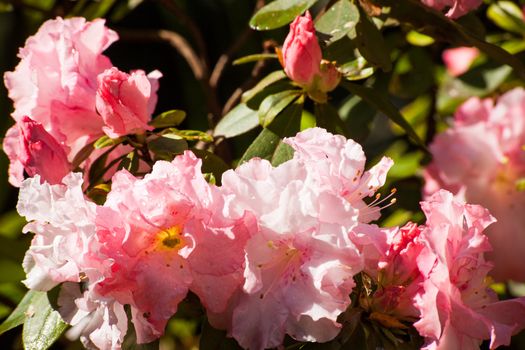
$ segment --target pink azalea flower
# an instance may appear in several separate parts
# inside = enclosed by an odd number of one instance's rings
[[[151,98],[157,95],[154,89],[158,84],[152,85],[144,72],[140,70],[127,74],[114,67],[105,71],[98,76],[98,81],[99,85],[96,97],[96,103],[97,109],[104,120],[105,125],[103,129],[106,134],[112,138],[134,133],[141,133],[145,130],[153,129],[147,124],[151,117],[155,104],[150,103]],[[158,80],[160,72],[156,71],[152,73]]]
[[[522,213],[525,203],[525,193],[517,187],[517,182],[525,176],[525,155],[522,147],[525,143],[525,91],[519,88],[502,95],[495,104],[491,99],[482,100],[473,98],[464,103],[456,112],[453,126],[443,133],[438,135],[430,147],[434,159],[425,172],[425,193],[429,195],[439,188],[447,189],[469,202],[486,206],[496,218],[498,222],[487,229],[487,234],[494,250],[486,256],[496,264],[490,275],[501,281],[509,279],[525,281],[525,269],[521,263],[523,252],[525,248],[524,222]]]
[[[283,140],[295,149],[294,158],[304,164],[312,176],[316,178],[316,185],[346,199],[354,208],[359,210],[359,222],[367,222],[379,218],[380,212],[377,207],[368,207],[362,199],[376,195],[377,190],[385,183],[387,172],[394,163],[390,158],[384,157],[374,166],[367,171],[364,170],[366,158],[361,146],[352,140],[348,140],[340,135],[334,135],[321,128],[310,128],[298,134],[294,137]]]
[[[455,19],[460,17],[475,9],[481,5],[482,0],[421,0],[426,5],[432,7],[440,11],[446,9],[448,9],[446,16]]]
[[[245,225],[245,215],[238,220],[227,219],[221,216],[222,200],[216,193],[216,189],[208,185],[200,171],[201,162],[190,151],[170,162],[159,161],[155,164],[151,173],[139,180],[125,171],[118,172],[113,178],[111,191],[104,206],[97,208],[97,226],[98,254],[110,263],[104,279],[95,286],[97,293],[107,298],[111,298],[122,304],[130,304],[136,312],[133,317],[139,343],[149,342],[162,335],[167,321],[176,311],[179,303],[190,289],[200,297],[204,306],[212,312],[221,312],[226,309],[228,300],[242,282],[242,271],[244,260],[244,246],[250,232]]]
[[[359,222],[361,214],[370,210],[361,199],[370,192],[370,187],[378,186],[385,180],[381,171],[364,172],[364,156],[360,147],[352,141],[317,128],[299,133],[296,137],[284,140],[296,150],[294,158],[275,168],[266,160],[254,159],[223,175],[221,190],[227,199],[226,215],[238,217],[249,211],[256,216],[259,228],[253,233],[246,246],[246,266],[244,271],[245,283],[229,309],[230,315],[221,315],[223,320],[222,325],[244,348],[261,349],[275,347],[281,344],[286,333],[297,340],[324,342],[333,339],[341,329],[336,319],[350,304],[349,294],[354,286],[353,276],[363,268],[362,257],[348,234]],[[366,188],[361,194],[357,195],[360,188]],[[219,318],[216,314],[211,321]]]
[[[459,76],[466,72],[467,72],[474,60],[478,57],[480,53],[478,49],[474,47],[459,47],[455,48],[449,49],[443,51],[442,58],[449,74],[454,77]]]
[[[416,305],[421,313],[421,319],[413,325],[426,340],[425,349],[478,349],[483,339],[490,339],[490,348],[493,349],[501,345],[508,345],[512,335],[525,328],[525,298],[497,301],[497,297],[493,291],[487,287],[486,276],[492,265],[484,260],[484,253],[490,250],[490,244],[482,231],[495,220],[482,206],[464,204],[454,199],[450,192],[442,190],[433,195],[428,201],[421,204],[427,218],[426,226],[421,234],[424,238],[426,247],[417,258],[417,263],[421,272],[424,276],[423,290],[416,298]]]
[[[57,18],[45,22],[35,35],[28,38],[24,47],[20,49],[19,56],[21,60],[14,72],[7,72],[4,77],[9,96],[14,101],[15,109],[12,116],[18,121],[27,114],[41,124],[55,138],[66,146],[77,150],[87,143],[87,139],[101,135],[103,120],[96,112],[95,103],[97,75],[112,66],[110,60],[101,53],[118,38],[117,34],[104,26],[104,20],[100,19],[88,22],[83,18],[75,18],[67,19]]]
[[[10,161],[9,172],[9,181],[15,186],[19,187],[24,179],[23,172],[25,171],[29,176],[40,175],[42,180],[54,184],[60,183],[63,177],[71,171],[71,167],[63,147],[43,128],[41,124],[32,120],[28,117],[24,117],[19,123],[8,130],[3,143],[3,147]]]
[[[89,248],[95,233],[95,204],[85,200],[82,190],[82,175],[78,173],[71,173],[62,179],[62,184],[51,185],[47,182],[41,183],[39,175],[24,181],[21,186],[17,208],[19,214],[25,217],[29,222],[24,228],[24,232],[31,232],[35,233],[31,246],[24,259],[23,266],[27,274],[27,278],[24,282],[28,288],[40,290],[48,290],[65,281],[79,282],[82,276],[94,279],[99,278],[99,274],[96,270],[98,264],[90,260]]]

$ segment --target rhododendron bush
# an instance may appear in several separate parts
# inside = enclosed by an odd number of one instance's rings
[[[4,123],[0,231],[0,348],[36,349],[318,349],[523,349],[525,343],[525,1],[467,0],[350,0],[112,1],[0,1],[0,33],[5,91],[0,102]]]

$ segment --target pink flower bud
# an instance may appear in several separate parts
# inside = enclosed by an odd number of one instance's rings
[[[16,186],[20,186],[23,176],[24,170],[30,176],[40,175],[42,180],[54,184],[60,183],[63,177],[71,171],[71,166],[63,148],[54,137],[47,132],[40,123],[36,122],[26,116],[16,125],[9,129],[4,140],[4,149],[10,160],[9,181]]]
[[[315,76],[319,74],[322,55],[320,47],[315,34],[315,31],[311,16],[308,11],[304,16],[299,16],[290,24],[290,31],[285,41],[282,49],[284,64],[284,69],[289,78],[301,85],[306,86],[310,85],[313,81]]]
[[[145,130],[149,130],[153,129],[147,123],[151,118],[151,114],[153,107],[151,102],[156,100],[155,82],[150,81],[144,72],[140,70],[135,71],[130,74],[124,73],[113,67],[114,68],[108,69],[98,76],[98,87],[96,95],[96,108],[103,119],[105,124],[103,130],[109,137],[114,138],[125,135],[136,133],[141,133]],[[155,72],[153,79],[159,78],[157,72]]]

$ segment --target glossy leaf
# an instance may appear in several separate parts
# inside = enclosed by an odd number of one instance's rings
[[[253,88],[243,93],[242,98],[242,102],[248,102],[258,94],[262,92],[265,88],[287,77],[284,70],[278,70],[273,72],[269,74],[258,82]]]
[[[47,293],[43,292],[36,292],[25,312],[26,317],[23,328],[22,338],[25,350],[44,350],[49,348],[58,338],[67,327],[67,325],[62,319],[59,313],[53,309],[48,299]]]
[[[282,138],[285,137],[294,136],[300,129],[300,124],[304,99],[302,96],[285,109],[274,121],[269,127],[262,130],[262,131],[247,149],[238,164],[240,164],[254,157],[258,157],[272,161],[274,157]],[[282,157],[277,157],[278,162],[282,160]]]
[[[132,173],[134,173],[138,170],[139,164],[139,157],[136,150],[135,150],[131,152],[119,163],[117,170],[124,169]]]
[[[253,129],[259,125],[258,111],[249,108],[246,104],[242,103],[234,108],[222,118],[216,126],[214,132],[214,136],[223,136],[226,138],[231,138],[240,135]]]
[[[323,128],[332,133],[336,134],[340,134],[344,135],[348,137],[348,132],[347,128],[345,124],[341,119],[339,115],[337,110],[332,105],[327,103],[323,104],[316,103],[315,106],[316,125]]]
[[[341,86],[345,87],[348,91],[355,95],[360,96],[365,101],[376,108],[383,113],[390,119],[404,129],[407,134],[421,147],[426,148],[422,141],[407,121],[403,117],[399,111],[390,101],[387,96],[369,87],[355,84],[348,82],[342,82]]]
[[[356,5],[349,0],[340,0],[332,6],[316,21],[315,26],[316,30],[330,37],[328,42],[334,42],[344,37],[353,29],[354,29],[359,19],[359,11]]]
[[[196,149],[192,149],[192,151],[196,156],[202,160],[202,166],[201,171],[204,173],[212,173],[216,180],[219,186],[220,184],[220,180],[224,172],[231,168],[221,158],[214,154],[210,152],[204,150]]]
[[[181,130],[170,128],[168,133],[163,134],[164,137],[172,137],[171,135],[176,138],[180,138],[191,141],[213,142],[213,137],[207,133],[199,130]]]
[[[96,149],[101,149],[106,147],[113,146],[119,144],[123,142],[124,138],[120,137],[115,139],[113,139],[106,135],[104,135],[98,139],[94,142],[93,147]]]
[[[159,137],[148,142],[148,146],[149,150],[155,154],[155,158],[158,159],[170,161],[177,155],[181,154],[188,149],[187,141],[179,137],[173,137],[173,135],[167,135]]]
[[[255,54],[249,55],[239,58],[232,62],[233,65],[240,65],[257,61],[271,59],[278,59],[278,55],[277,54],[267,53],[261,53],[259,54]]]
[[[312,6],[317,0],[275,0],[261,8],[251,19],[249,24],[253,29],[260,30],[268,30],[278,28],[289,23],[299,15],[300,15]]]
[[[180,125],[184,120],[186,116],[185,112],[181,110],[171,110],[162,113],[150,121],[149,124],[155,128],[159,128],[172,127]]]
[[[288,90],[279,93],[267,96],[262,102],[259,108],[258,114],[259,122],[263,127],[267,127],[275,118],[279,114],[299,96],[300,92],[296,90]]]
[[[350,32],[350,36],[354,41],[361,55],[369,62],[374,65],[379,67],[384,71],[390,71],[392,67],[390,56],[390,52],[387,44],[384,39],[382,34],[371,19],[367,15],[364,10],[359,7],[360,19],[355,27],[355,31]]]
[[[9,316],[0,326],[0,335],[7,331],[16,327],[23,324],[29,314],[28,311],[29,308],[32,304],[34,299],[42,295],[46,296],[44,292],[29,290],[25,295],[17,306]]]

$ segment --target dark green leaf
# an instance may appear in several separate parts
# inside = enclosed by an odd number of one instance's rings
[[[196,149],[192,149],[192,151],[198,158],[202,159],[202,169],[201,169],[203,173],[212,173],[219,185],[222,175],[226,171],[230,169],[230,168],[221,158],[210,152],[203,150]]]
[[[415,132],[411,126],[403,117],[399,111],[390,101],[386,95],[384,95],[380,92],[368,87],[347,82],[343,82],[340,84],[353,94],[361,97],[365,101],[376,108],[383,113],[395,123],[404,129],[407,134],[420,146],[425,149],[426,149],[425,145]]]
[[[237,136],[251,130],[259,125],[258,112],[249,108],[243,102],[234,108],[219,121],[215,128],[214,133],[215,136],[224,136],[225,138],[229,138]]]
[[[355,27],[355,31],[351,31],[349,35],[354,41],[361,55],[369,62],[374,65],[379,67],[384,71],[390,71],[392,67],[389,48],[380,31],[368,16],[364,10],[359,7],[360,19]]]
[[[359,19],[359,11],[356,5],[349,0],[339,0],[326,12],[316,21],[315,26],[316,30],[326,35],[330,36],[329,42],[337,41],[345,36],[353,29],[354,29]]]
[[[99,149],[120,144],[124,139],[121,137],[114,139],[113,139],[106,135],[104,135],[95,141],[93,145],[95,149]]]
[[[188,141],[194,141],[213,142],[213,137],[207,133],[202,131],[196,130],[179,130],[172,128],[170,128],[168,133],[163,134],[164,137],[170,137],[170,135],[187,140]]]
[[[338,113],[347,126],[349,133],[348,137],[360,143],[364,141],[369,134],[371,129],[371,125],[378,111],[369,104],[362,100],[362,98],[354,95],[345,100],[339,108]]]
[[[339,72],[343,75],[345,79],[352,81],[365,79],[371,76],[374,72],[374,68],[368,66],[367,61],[363,57],[359,57],[354,60],[346,63],[338,67]]]
[[[312,6],[317,0],[277,0],[268,4],[259,10],[251,19],[249,25],[256,30],[268,30],[277,28],[285,25],[289,23],[299,15],[300,15]]]
[[[186,116],[185,112],[181,110],[171,110],[162,113],[150,121],[149,124],[155,128],[161,128],[172,127],[177,126],[183,122]]]
[[[136,150],[135,150],[131,152],[120,162],[120,163],[117,168],[118,170],[123,169],[124,169],[132,173],[134,173],[138,170],[139,164],[139,157]]]
[[[148,142],[148,146],[149,150],[155,154],[155,158],[158,159],[170,161],[177,155],[181,154],[188,149],[187,141],[179,137],[168,136],[162,136]]]
[[[293,158],[294,152],[293,148],[287,144],[286,144],[281,141],[278,145],[270,161],[272,161],[271,162],[273,166],[277,166]]]
[[[24,324],[22,337],[25,350],[44,350],[49,348],[58,338],[67,327],[67,325],[62,319],[59,313],[53,309],[48,299],[47,293],[43,292],[38,292],[32,300],[29,307],[25,310],[26,318]]]
[[[285,109],[282,113],[277,116],[271,125],[263,130],[248,148],[239,162],[240,164],[254,157],[258,157],[269,160],[272,160],[281,140],[281,138],[295,135],[299,131],[304,99],[305,98],[301,97]],[[275,157],[280,161],[281,157]]]
[[[258,94],[262,92],[265,88],[287,77],[284,70],[278,70],[273,72],[269,74],[258,82],[253,88],[243,93],[242,98],[242,102],[247,103]]]
[[[98,183],[103,176],[106,169],[105,168],[106,163],[108,156],[110,152],[106,151],[105,153],[100,156],[92,163],[90,167],[88,176],[90,185],[94,185]]]
[[[255,54],[249,55],[239,58],[232,62],[232,65],[238,65],[269,59],[278,59],[278,55],[277,54],[267,53],[262,53],[258,54]]]
[[[301,93],[297,90],[287,90],[271,95],[267,96],[262,102],[259,108],[258,114],[259,122],[263,127],[267,127],[273,121],[276,116],[280,113],[297,98]]]
[[[4,322],[0,326],[0,334],[1,334],[20,325],[24,323],[28,315],[28,310],[34,301],[33,300],[43,296],[45,297],[46,292],[41,292],[37,291],[29,290],[22,299],[18,305]]]
[[[315,114],[316,118],[316,125],[320,127],[324,128],[330,132],[336,134],[340,134],[344,135],[348,137],[349,134],[345,124],[341,119],[337,111],[331,104],[327,103],[322,104],[316,103],[314,109]]]

